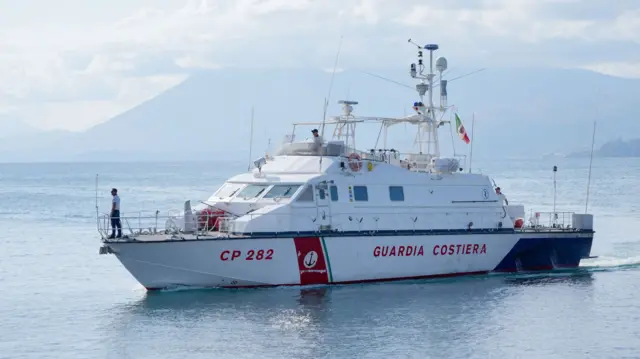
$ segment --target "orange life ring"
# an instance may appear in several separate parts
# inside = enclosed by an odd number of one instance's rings
[[[362,168],[362,164],[360,156],[356,153],[351,153],[348,157],[348,159],[349,165],[352,171],[357,172]]]

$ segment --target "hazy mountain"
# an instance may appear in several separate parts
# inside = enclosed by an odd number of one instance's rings
[[[625,141],[619,138],[618,139],[605,143],[598,149],[594,150],[594,157],[640,157],[640,138]],[[586,150],[575,152],[570,154],[569,157],[589,157],[591,154],[590,150]]]
[[[263,153],[270,138],[274,149],[291,129],[292,122],[322,121],[323,101],[328,92],[331,74],[320,71],[292,70],[224,70],[194,72],[187,80],[152,99],[81,134],[56,134],[29,144],[21,143],[21,156],[28,160],[98,159],[118,161],[155,158],[160,159],[236,159],[248,161],[251,107],[255,106],[253,158]],[[640,81],[617,78],[582,70],[516,69],[490,69],[450,82],[448,86],[449,104],[455,104],[470,135],[472,112],[476,113],[474,136],[474,157],[540,156],[546,153],[567,153],[581,147],[590,148],[593,120],[606,124],[598,129],[598,143],[627,134],[640,133],[640,109],[636,104],[636,97],[640,90]],[[354,113],[364,116],[400,116],[411,113],[411,105],[416,100],[415,91],[357,71],[347,71],[336,74],[331,92],[329,115],[340,113],[339,98],[360,101]],[[408,151],[414,136],[414,128],[399,125],[389,132],[389,146]],[[372,124],[358,126],[358,147],[369,148],[374,146],[380,127]],[[404,71],[376,71],[378,75],[413,86],[413,82]],[[452,140],[448,128],[440,132],[443,151],[450,151]],[[470,148],[454,135],[453,142],[458,153],[467,154]],[[304,126],[295,131],[302,138],[307,137],[313,126]],[[455,77],[474,69],[458,69],[448,77]],[[4,142],[0,147],[5,153],[15,149]],[[324,137],[330,137],[332,129],[328,127]]]
[[[35,133],[40,131],[34,127],[33,127],[21,119],[19,117],[7,114],[0,114],[0,138],[4,139],[5,138],[26,135]]]

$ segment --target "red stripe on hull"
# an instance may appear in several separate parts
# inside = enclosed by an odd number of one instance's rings
[[[339,285],[362,284],[370,283],[389,282],[409,280],[434,279],[477,275],[485,275],[489,273],[489,271],[478,271],[474,272],[469,272],[451,273],[419,276],[373,279],[346,281],[326,283],[311,283],[314,284]],[[285,287],[293,287],[307,285],[311,284],[274,284],[272,285],[260,285],[238,286],[221,286],[215,288],[225,288],[229,289],[236,288],[262,288]],[[147,288],[147,290],[161,290],[164,288]]]
[[[300,277],[300,285],[325,284],[329,284],[329,277],[322,244],[319,237],[300,237],[294,238],[294,242],[297,254],[297,259]]]
[[[519,270],[514,268],[514,269],[494,271],[487,271],[465,272],[430,275],[407,277],[384,278],[378,279],[372,279],[349,281],[334,282],[328,283],[294,284],[253,285],[245,286],[230,286],[210,287],[213,288],[238,289],[261,288],[286,287],[294,287],[315,284],[338,285],[364,284],[371,283],[377,283],[401,281],[430,279],[447,278],[480,275],[486,275],[492,272],[509,272],[507,273],[519,272]],[[553,267],[540,267],[538,268],[532,268],[524,269],[524,271],[550,271],[554,269]],[[556,267],[555,269],[577,268],[577,266],[566,266],[564,267]],[[155,291],[165,289],[163,288],[145,288],[149,291]]]
[[[432,275],[417,276],[374,279],[348,281],[332,282],[327,284],[332,285],[344,285],[361,284],[374,283],[415,280],[428,279],[446,278],[466,276],[477,275],[485,275],[489,273],[489,271],[478,271],[476,272],[469,272],[451,273]],[[257,288],[285,286],[301,286],[297,284],[284,284],[282,285],[267,285],[247,286],[225,287],[223,288]]]

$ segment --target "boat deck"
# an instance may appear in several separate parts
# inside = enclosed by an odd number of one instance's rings
[[[409,235],[433,235],[460,234],[475,235],[491,233],[496,233],[496,231],[484,231],[478,230],[468,231],[464,230],[458,231],[453,230],[447,231],[435,231],[406,231],[391,233],[372,232],[368,231],[361,233],[327,232],[307,233],[283,233],[278,235],[244,234],[236,234],[224,232],[202,232],[197,234],[191,233],[165,234],[166,233],[149,234],[127,235],[121,238],[116,238],[112,239],[106,238],[101,239],[105,243],[139,243],[162,242],[226,240],[260,238],[290,238],[298,236],[323,236],[327,237],[340,236],[368,236]],[[505,230],[499,231],[505,234],[579,234],[593,233],[593,230],[586,230],[562,228],[542,227],[536,228],[526,228],[514,230]]]
[[[459,235],[508,234],[533,235],[550,234],[556,236],[571,234],[586,234],[593,233],[590,223],[586,226],[582,223],[572,223],[572,213],[558,212],[551,213],[537,212],[528,225],[525,225],[523,220],[519,219],[520,228],[483,228],[417,229],[404,228],[400,229],[350,230],[345,231],[317,229],[302,232],[298,231],[238,233],[232,233],[226,220],[221,222],[217,226],[194,229],[187,231],[174,225],[165,225],[170,222],[157,216],[146,217],[124,218],[124,238],[107,238],[111,232],[108,217],[103,217],[99,229],[103,243],[148,243],[190,241],[203,241],[274,238],[313,237],[359,237],[392,236],[426,236]],[[546,215],[547,220],[540,220],[541,215]],[[130,226],[138,222],[137,226]]]
[[[155,234],[129,235],[125,235],[121,238],[102,238],[103,242],[108,243],[118,243],[141,242],[157,242],[174,241],[215,240],[249,238],[249,236],[232,234],[219,232],[208,232],[196,234],[190,233],[168,234],[161,233]]]

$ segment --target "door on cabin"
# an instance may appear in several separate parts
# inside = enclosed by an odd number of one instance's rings
[[[327,184],[325,180],[315,186],[315,195],[317,212],[317,216],[316,223],[322,231],[324,229],[329,229],[331,225],[331,202],[329,190],[329,186]]]

